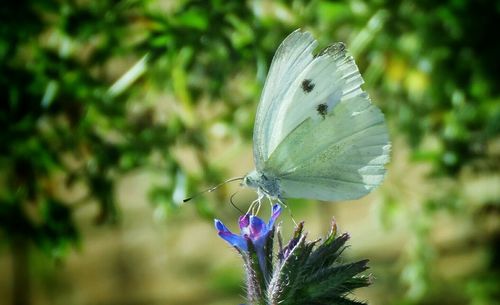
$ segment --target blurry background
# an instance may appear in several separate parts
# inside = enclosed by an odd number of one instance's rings
[[[243,175],[252,169],[251,135],[258,99],[273,54],[284,37],[298,27],[311,31],[324,47],[335,41],[344,41],[355,58],[366,82],[364,88],[386,115],[393,142],[392,159],[384,185],[362,200],[332,204],[294,200],[289,204],[296,220],[305,220],[311,238],[326,234],[331,215],[336,217],[341,231],[351,232],[352,240],[344,260],[370,258],[375,284],[356,293],[356,298],[375,304],[499,304],[500,160],[500,42],[496,35],[500,13],[500,2],[483,0],[406,1],[263,1],[207,1],[20,0],[3,2],[0,11],[0,144],[0,304],[238,304],[243,302],[242,264],[235,251],[217,237],[212,218],[218,217],[235,230],[238,211],[230,206],[229,197],[235,192],[234,202],[244,210],[256,195],[232,183],[181,206],[181,199],[231,177]],[[286,212],[282,217],[286,231],[294,226]]]

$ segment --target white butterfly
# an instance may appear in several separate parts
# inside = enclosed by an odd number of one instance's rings
[[[387,129],[382,112],[370,102],[368,95],[360,88],[363,80],[352,57],[347,54],[343,43],[335,43],[317,54],[312,54],[318,44],[310,33],[296,30],[283,41],[275,53],[256,114],[253,138],[253,150],[256,169],[244,177],[242,185],[257,189],[260,201],[264,196],[282,201],[286,198],[306,198],[333,201],[356,199],[362,197],[382,183],[386,171],[384,165],[389,161],[390,143]]]

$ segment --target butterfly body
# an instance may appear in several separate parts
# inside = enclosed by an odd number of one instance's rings
[[[279,182],[278,178],[271,175],[262,173],[255,170],[247,174],[243,179],[243,185],[247,187],[254,188],[256,189],[260,199],[265,196],[273,199],[277,199],[283,201],[284,199],[281,193]]]
[[[353,58],[347,54],[344,43],[336,43],[315,55],[313,53],[317,43],[310,33],[297,30],[288,36],[282,43],[274,56],[257,111],[254,129],[254,160],[256,169],[244,177],[243,185],[257,189],[259,199],[265,196],[282,201],[286,198],[306,198],[330,201],[356,199],[365,195],[381,183],[385,174],[385,164],[389,161],[390,143],[383,114],[370,100],[367,95],[360,87],[363,82]]]

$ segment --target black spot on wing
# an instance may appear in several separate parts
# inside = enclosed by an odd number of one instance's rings
[[[324,119],[326,115],[328,110],[328,105],[323,103],[318,105],[317,104],[316,110],[320,116],[321,115]]]
[[[312,84],[312,80],[308,79],[304,79],[301,85],[301,87],[305,93],[309,93],[310,92],[314,89],[315,85],[313,82]]]

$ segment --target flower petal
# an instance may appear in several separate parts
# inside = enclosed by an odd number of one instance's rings
[[[226,231],[231,232],[227,228],[220,220],[216,219],[214,219],[214,224],[216,228],[219,232],[222,231]]]
[[[265,222],[260,218],[256,216],[251,215],[250,218],[250,226],[249,224],[250,231],[250,235],[249,235],[252,240],[254,240],[268,233],[268,229]]]
[[[250,222],[250,216],[249,214],[245,214],[245,215],[239,217],[239,222],[240,230],[242,230],[248,227]]]
[[[225,232],[219,231],[218,235],[232,246],[236,247],[242,251],[248,252],[247,240],[245,238],[230,232]]]
[[[268,230],[271,230],[274,225],[274,224],[276,220],[279,216],[281,213],[281,205],[279,204],[275,204],[272,209],[272,214],[268,224]]]
[[[247,251],[248,248],[246,239],[242,237],[231,232],[230,231],[220,220],[216,219],[214,221],[216,229],[218,230],[218,235],[231,245],[236,247],[243,251]]]

